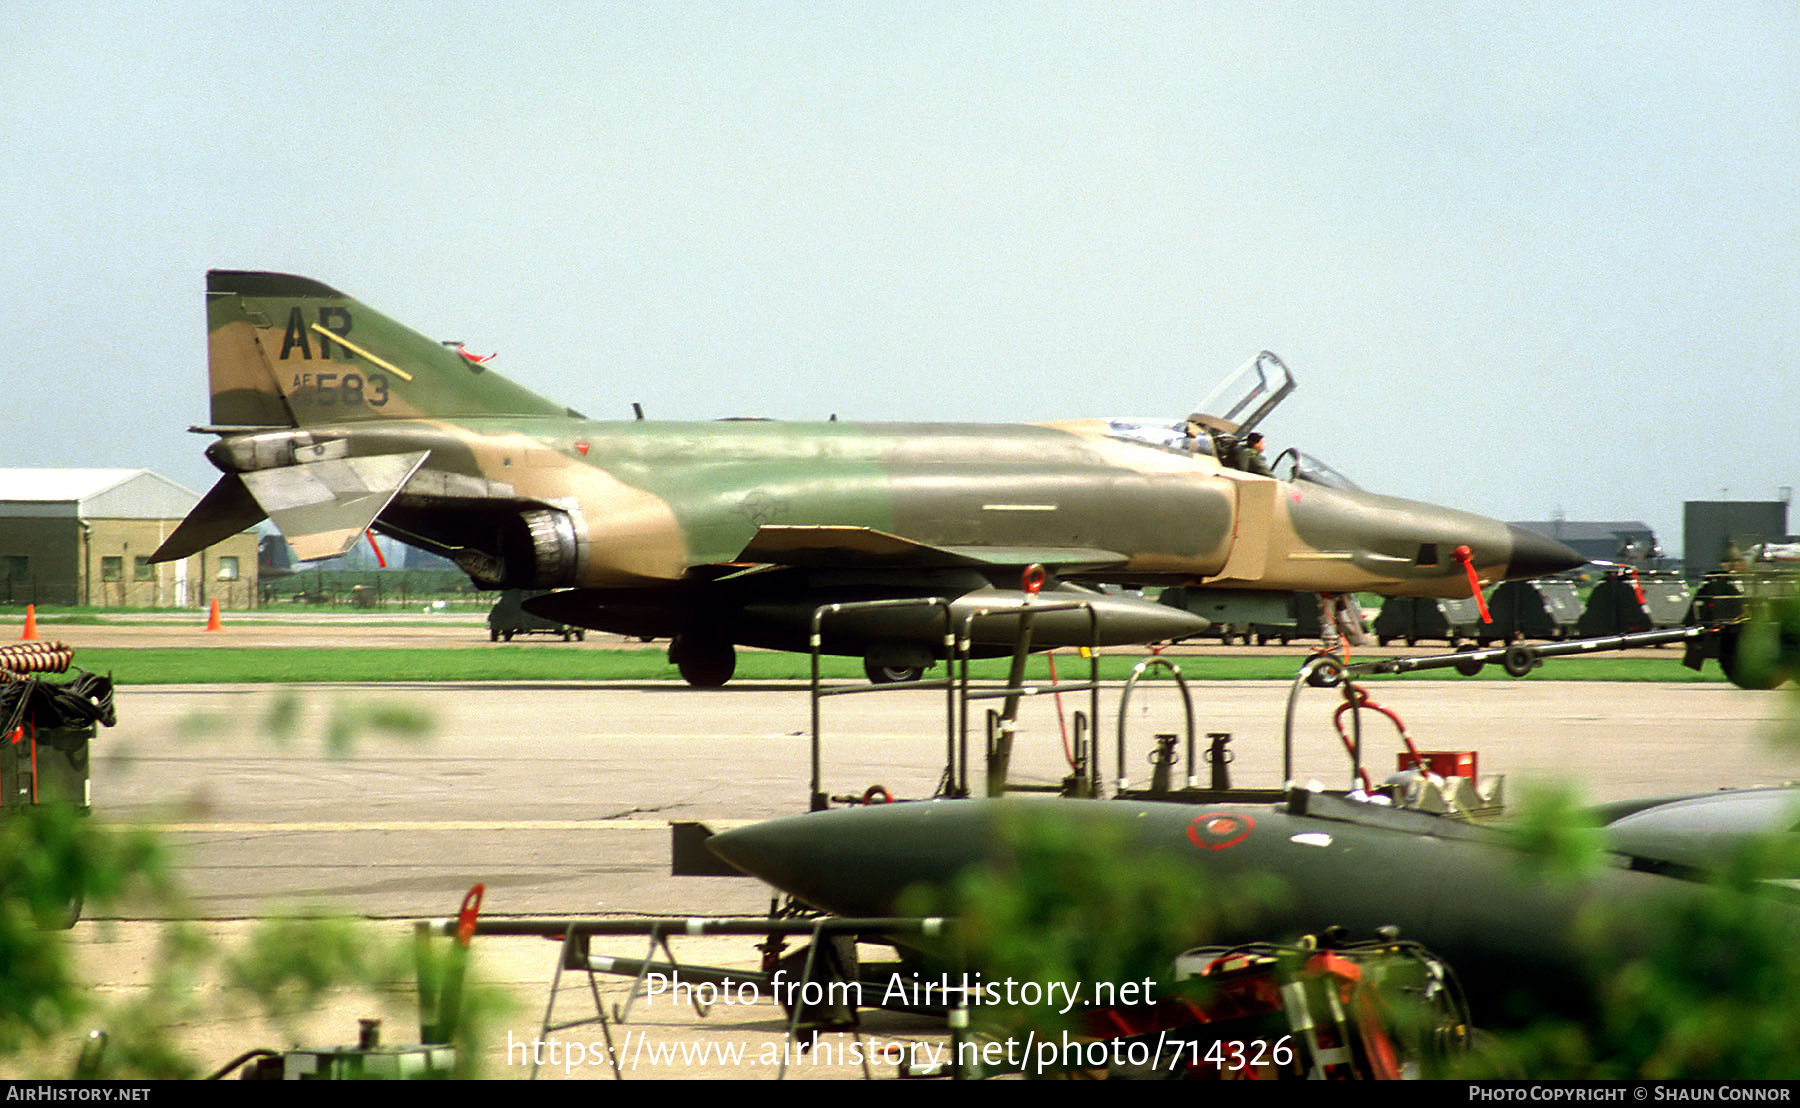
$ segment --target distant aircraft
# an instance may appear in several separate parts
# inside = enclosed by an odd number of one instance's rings
[[[1052,575],[1045,597],[1093,601],[1102,643],[1159,641],[1198,633],[1206,622],[1189,611],[1090,586],[1191,586],[1266,596],[1271,589],[1466,597],[1474,582],[1543,575],[1579,565],[1582,557],[1558,542],[1477,515],[1362,492],[1298,452],[1284,455],[1271,478],[1233,464],[1247,434],[1294,385],[1273,354],[1252,360],[1188,420],[1096,420],[1043,424],[590,421],[505,379],[465,352],[412,331],[323,284],[300,276],[221,270],[207,274],[211,423],[195,430],[220,436],[205,453],[225,475],[152,558],[180,559],[270,517],[303,561],[340,555],[370,529],[453,559],[480,588],[554,590],[527,606],[560,623],[671,641],[670,657],[691,685],[721,686],[734,672],[736,645],[806,651],[814,608],[847,601],[942,597],[969,608],[1021,603],[1020,570],[1039,563]],[[835,620],[824,632],[824,651],[861,657],[872,680],[908,679],[945,653],[941,630],[913,613],[880,613]],[[1040,626],[1038,647],[1087,643],[1086,617]],[[1010,650],[1012,626],[995,629],[996,650]]]

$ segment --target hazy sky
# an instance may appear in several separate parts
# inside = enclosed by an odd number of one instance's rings
[[[1765,3],[1059,4],[506,3],[311,5],[44,3],[15,5],[0,31],[1,206],[0,329],[8,354],[0,466],[149,466],[201,492],[215,477],[186,426],[206,420],[203,272],[210,267],[284,270],[318,278],[429,334],[500,354],[493,368],[597,418],[760,416],[794,418],[1035,420],[1097,415],[1185,415],[1218,377],[1266,347],[1283,356],[1302,386],[1266,427],[1276,447],[1301,444],[1372,488],[1514,519],[1645,519],[1674,550],[1685,498],[1768,499],[1800,479],[1800,4]]]

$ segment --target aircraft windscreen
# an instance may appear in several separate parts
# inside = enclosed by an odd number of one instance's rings
[[[1282,453],[1273,467],[1276,478],[1286,481],[1303,481],[1327,487],[1361,492],[1361,486],[1319,459],[1290,448]]]

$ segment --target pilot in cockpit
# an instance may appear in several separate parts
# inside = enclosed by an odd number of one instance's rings
[[[1249,473],[1264,476],[1273,476],[1272,470],[1264,454],[1264,436],[1259,432],[1252,431],[1246,436],[1235,457],[1237,467]]]

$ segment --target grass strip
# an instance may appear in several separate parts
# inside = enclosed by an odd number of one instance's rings
[[[556,645],[509,644],[454,649],[325,647],[84,648],[77,652],[76,665],[92,672],[111,673],[121,685],[221,683],[234,684],[422,682],[622,681],[679,682],[680,678],[661,647],[615,648]],[[1550,660],[1522,680],[1698,682],[1722,680],[1715,666],[1698,673],[1681,666],[1679,651],[1664,658],[1582,657]],[[1289,680],[1302,662],[1297,656],[1188,656],[1172,657],[1187,680]],[[806,655],[741,650],[734,680],[807,681],[811,662]],[[1492,664],[1472,679],[1444,670],[1377,680],[1513,680]],[[824,658],[823,674],[831,680],[862,680],[862,662],[851,658]],[[1141,657],[1107,655],[1101,658],[1101,678],[1122,681]],[[1055,659],[1059,676],[1065,681],[1086,680],[1088,663],[1068,654]],[[989,659],[975,662],[974,673],[984,679],[1003,679],[1008,661]],[[1049,662],[1041,654],[1030,661],[1029,680],[1048,680]]]

